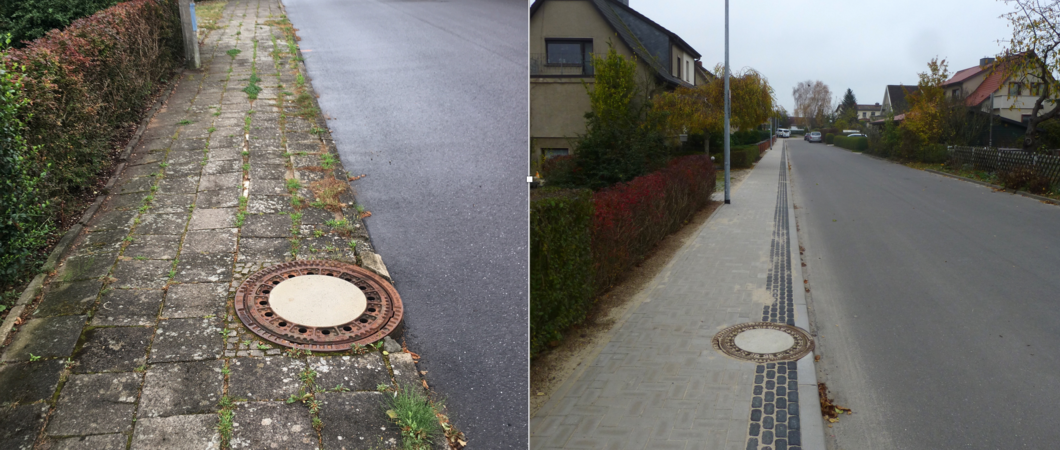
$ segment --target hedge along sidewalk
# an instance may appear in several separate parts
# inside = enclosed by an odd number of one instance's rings
[[[338,259],[363,264],[377,260],[350,190],[326,194],[322,187],[334,188],[333,179],[348,187],[344,171],[313,101],[297,106],[290,98],[307,88],[282,27],[280,4],[274,0],[229,0],[218,26],[204,41],[202,72],[185,72],[166,104],[154,114],[102,202],[94,208],[53,273],[41,278],[42,296],[29,289],[20,325],[0,357],[0,437],[8,448],[84,445],[93,448],[160,448],[174,441],[207,448],[246,446],[259,449],[277,441],[290,448],[339,447],[348,440],[386,446],[402,441],[402,433],[382,412],[383,391],[406,387],[424,392],[412,355],[393,342],[384,348],[324,356],[289,353],[250,334],[234,314],[231,303],[235,289],[246,275],[266,266],[296,259]],[[251,84],[260,86],[255,101],[248,98]],[[444,439],[434,442],[434,448],[445,448]]]
[[[120,155],[112,175],[102,191],[83,213],[79,220],[71,226],[53,248],[45,262],[40,269],[40,273],[34,277],[25,289],[0,326],[0,343],[5,342],[16,322],[21,320],[20,316],[30,302],[36,298],[41,292],[46,274],[55,270],[60,259],[64,256],[76,237],[80,234],[88,220],[93,217],[106,198],[108,193],[115,185],[132,151],[141,141],[143,134],[151,120],[162,107],[175,91],[179,81],[183,76],[183,69],[179,69],[167,86],[162,89],[163,93],[145,115],[137,129]]]

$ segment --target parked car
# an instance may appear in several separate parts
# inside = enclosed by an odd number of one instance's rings
[[[859,133],[856,133],[852,134],[846,136],[848,137],[868,137],[864,134]]]
[[[777,130],[777,136],[780,137],[784,138],[788,138],[791,136],[791,132],[789,129],[779,128]]]
[[[808,134],[807,140],[812,143],[815,142],[822,142],[823,140],[821,133],[816,131]]]

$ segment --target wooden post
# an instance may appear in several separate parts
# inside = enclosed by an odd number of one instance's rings
[[[191,0],[179,0],[178,5],[183,34],[183,38],[187,68],[196,69],[200,68],[200,59],[197,38],[197,29],[192,12],[192,4]]]

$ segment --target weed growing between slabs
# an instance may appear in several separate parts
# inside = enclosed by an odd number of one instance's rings
[[[404,450],[428,450],[441,428],[434,405],[418,390],[406,386],[390,394],[384,394],[386,401],[384,405],[388,417],[396,422],[401,429]]]

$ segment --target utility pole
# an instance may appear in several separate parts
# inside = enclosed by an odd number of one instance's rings
[[[195,4],[190,0],[179,0],[178,5],[183,35],[183,39],[187,68],[196,69],[200,68],[200,57],[197,39],[197,26],[194,11]]]
[[[725,46],[724,91],[724,124],[723,128],[724,138],[724,171],[725,183],[724,204],[730,204],[730,123],[730,92],[729,50],[729,1],[725,0]]]

